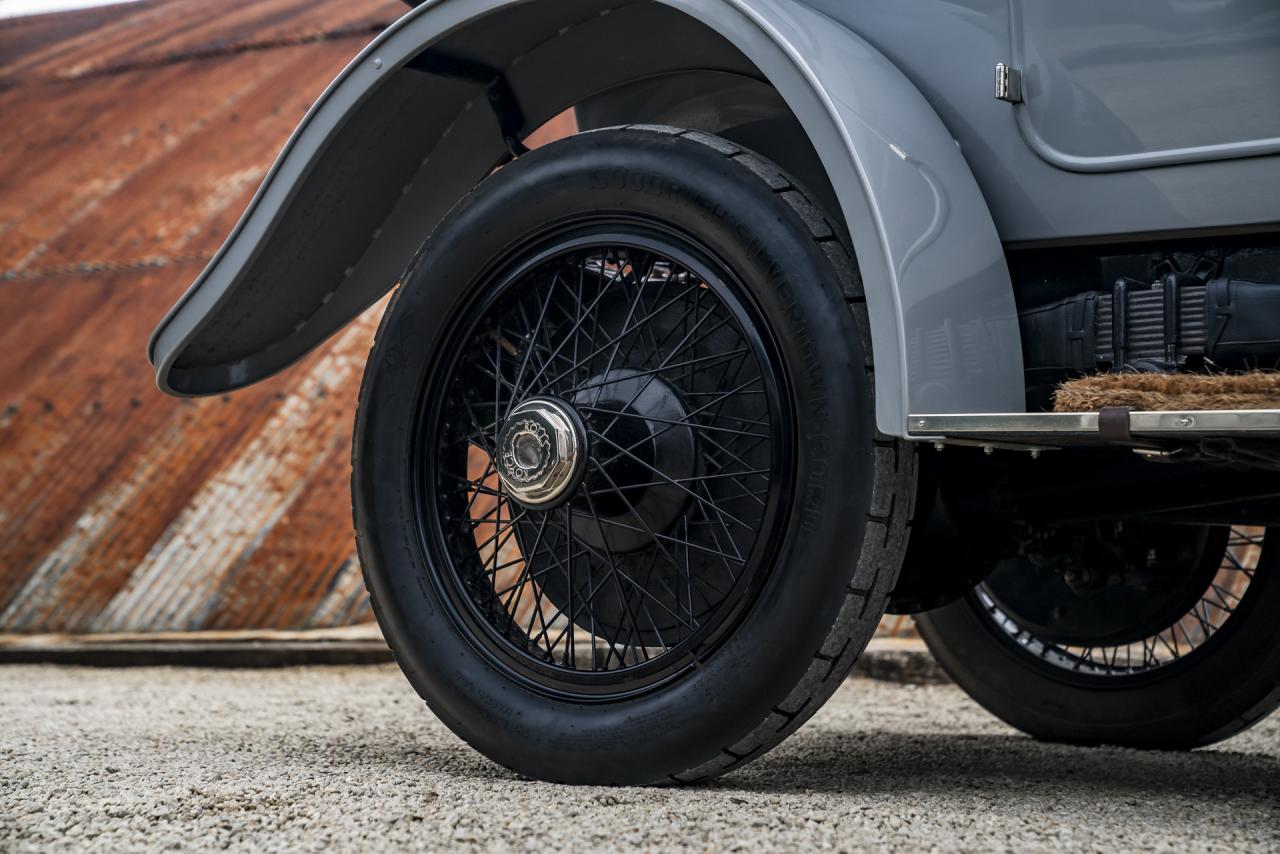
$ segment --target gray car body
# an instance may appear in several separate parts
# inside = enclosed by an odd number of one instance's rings
[[[409,12],[370,44],[331,84],[298,126],[227,241],[154,333],[148,350],[162,389],[181,396],[220,392],[258,381],[296,361],[389,290],[433,227],[466,192],[504,160],[507,145],[481,85],[421,68],[424,52],[501,73],[518,105],[518,133],[526,134],[562,110],[584,102],[645,105],[634,120],[657,120],[745,138],[752,126],[762,151],[799,175],[843,218],[858,257],[872,328],[878,427],[889,435],[907,435],[909,413],[1009,413],[1025,411],[1021,345],[1006,253],[1010,247],[1271,229],[1280,221],[1280,4],[1264,0],[660,0],[432,0]],[[993,72],[999,61],[1022,71],[1024,101],[1015,105],[993,97]]]

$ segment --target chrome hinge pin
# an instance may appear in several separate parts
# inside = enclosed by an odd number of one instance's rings
[[[995,65],[995,99],[1014,104],[1023,103],[1022,70],[1000,62]]]

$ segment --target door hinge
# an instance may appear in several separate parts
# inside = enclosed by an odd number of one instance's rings
[[[1012,67],[1000,62],[995,65],[995,99],[1014,104],[1023,103],[1022,78],[1022,70]]]

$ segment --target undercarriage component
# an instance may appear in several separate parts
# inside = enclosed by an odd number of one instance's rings
[[[1280,366],[1280,285],[1220,278],[1205,282],[1193,274],[1170,272],[1151,285],[1122,276],[1109,291],[1090,291],[1020,312],[1020,320],[1028,384],[1042,400],[1043,391],[1064,379],[1098,371],[1167,372],[1210,368],[1219,370],[1268,369]]]
[[[1008,539],[995,490],[975,492],[963,481],[969,474],[953,465],[946,455],[927,452],[920,456],[914,527],[900,574],[889,600],[887,611],[893,614],[916,614],[946,605],[966,594],[995,568],[1000,556],[1007,548]]]
[[[1097,448],[1051,451],[1033,459],[1029,454],[1006,451],[987,454],[977,447],[954,447],[922,453],[915,521],[903,568],[889,602],[890,613],[913,614],[943,606],[964,596],[976,585],[1009,574],[1016,563],[1019,573],[1058,561],[1063,583],[1081,591],[1119,579],[1141,586],[1152,567],[1191,567],[1175,554],[1200,547],[1180,542],[1178,531],[1194,531],[1200,526],[1280,526],[1280,483],[1260,465],[1247,465],[1246,459],[1265,459],[1275,444],[1248,445],[1227,440],[1230,448],[1206,441],[1198,457],[1161,457],[1156,463],[1127,451]],[[1151,541],[1146,534],[1156,526],[1172,533]]]
[[[1101,520],[1144,520],[1209,525],[1254,524],[1269,526],[1280,525],[1280,516],[1262,514],[1280,499],[1280,483],[1272,472],[1235,465],[1200,461],[1174,462],[1174,456],[1157,463],[1127,452],[1098,449],[1052,451],[1033,461],[1027,454],[1005,453],[988,457],[976,449],[950,448],[935,455],[943,467],[942,488],[954,504],[973,508],[994,523],[996,514],[1012,526],[1058,527]]]

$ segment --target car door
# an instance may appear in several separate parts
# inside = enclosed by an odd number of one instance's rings
[[[1194,163],[1280,152],[1280,4],[1274,0],[1011,0],[1010,33],[1013,65],[1021,71],[1024,105],[1018,112],[1020,130],[1038,154],[1061,168],[1089,172],[1122,171],[1176,163]]]

